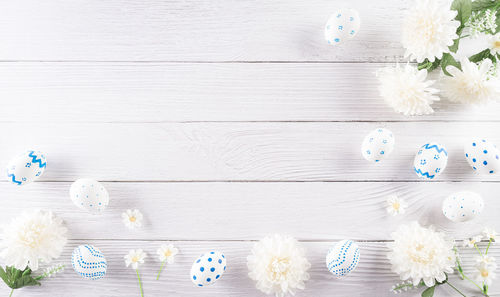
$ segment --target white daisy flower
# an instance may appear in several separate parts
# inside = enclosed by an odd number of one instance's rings
[[[387,198],[386,202],[387,206],[386,208],[387,212],[393,216],[395,216],[399,214],[404,214],[406,210],[407,206],[406,202],[404,200],[399,198],[395,195],[392,195]]]
[[[492,264],[480,263],[476,265],[476,269],[473,277],[476,282],[490,286],[495,278],[496,278],[496,274],[495,271],[498,265],[494,264]]]
[[[483,234],[486,239],[487,240],[496,241],[496,236],[497,238],[498,234],[494,229],[488,228],[484,228],[483,233]]]
[[[476,265],[484,264],[487,265],[496,265],[496,260],[494,257],[487,255],[481,255],[479,256],[475,256],[474,259],[476,263]]]
[[[159,260],[162,262],[166,261],[166,263],[170,264],[174,263],[174,259],[175,257],[178,253],[178,249],[176,248],[171,244],[167,245],[162,245],[157,251],[158,257],[159,255]]]
[[[474,246],[480,242],[481,242],[482,238],[481,234],[464,241],[463,244],[464,247],[474,248]]]
[[[143,264],[147,255],[142,249],[137,249],[135,250],[130,250],[128,254],[124,256],[125,260],[126,267],[132,266],[131,267],[136,270],[137,270],[139,266],[139,264]]]
[[[500,54],[500,32],[493,35],[489,35],[488,38],[488,42],[491,55],[496,56],[494,55]]]
[[[139,210],[135,209],[131,210],[127,208],[126,212],[122,213],[122,220],[126,227],[130,229],[138,228],[142,226],[143,215],[142,214]]]

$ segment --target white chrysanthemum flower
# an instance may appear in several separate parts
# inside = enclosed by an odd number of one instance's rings
[[[494,229],[488,228],[484,228],[483,233],[484,237],[485,235],[486,240],[496,241],[496,236],[497,238],[498,234]]]
[[[252,250],[252,255],[247,256],[247,264],[249,271],[249,277],[257,282],[256,287],[266,294],[275,294],[276,297],[282,297],[289,293],[293,295],[297,289],[305,289],[305,283],[309,278],[308,270],[311,266],[304,254],[304,250],[299,246],[297,240],[289,236],[273,235],[264,238],[255,244]]]
[[[474,278],[476,282],[489,286],[493,283],[492,282],[496,277],[495,269],[496,271],[497,267],[498,266],[494,263],[492,264],[480,263],[476,265],[476,269],[473,278]]]
[[[427,59],[433,63],[436,58],[441,59],[444,53],[449,52],[449,46],[453,45],[454,41],[459,36],[455,33],[461,22],[454,20],[458,12],[450,9],[450,1],[430,0],[417,0],[413,8],[407,13],[403,26],[402,44],[406,48],[405,57],[410,57],[411,61],[415,59],[420,63]]]
[[[14,219],[7,225],[3,227],[2,242],[0,245],[3,248],[0,255],[4,260],[6,265],[15,267],[20,270],[24,270],[27,266],[34,271],[39,268],[39,262],[48,263],[59,257],[67,241],[66,234],[67,230],[63,225],[62,219],[58,218],[50,211],[33,210],[25,212],[20,216]]]
[[[421,226],[416,222],[413,222],[408,225],[403,225],[399,227],[397,231],[391,234],[393,241],[387,244],[390,249],[388,257],[392,265],[392,271],[398,274],[402,280],[411,280],[416,287],[422,280],[429,287],[433,286],[437,281],[442,283],[446,278],[445,273],[452,273],[455,265],[455,261],[454,242],[445,238],[444,234],[437,232],[432,228],[425,228]]]
[[[387,212],[393,216],[395,216],[399,214],[404,214],[406,210],[407,206],[405,200],[399,198],[395,195],[392,195],[387,198],[386,202],[387,206],[386,208]]]
[[[493,66],[492,60],[486,59],[479,65],[469,61],[467,58],[462,58],[460,62],[462,70],[450,65],[446,69],[452,76],[445,76],[443,79],[443,89],[450,101],[473,104],[480,104],[485,103],[491,100],[500,100],[500,79],[497,77],[489,75],[489,73]]]
[[[377,71],[377,76],[380,82],[379,89],[380,95],[384,98],[385,102],[397,112],[403,113],[405,115],[420,115],[433,113],[434,111],[431,106],[435,101],[439,101],[439,97],[435,96],[439,91],[430,87],[436,81],[426,80],[427,74],[427,70],[419,70],[415,67],[408,64],[403,67],[396,65],[396,67],[386,67]]]
[[[139,266],[139,264],[143,264],[147,255],[142,249],[137,249],[135,250],[130,250],[128,254],[124,256],[125,260],[126,266],[127,267],[131,266],[133,269],[137,270]]]
[[[494,35],[488,36],[488,42],[491,55],[496,56],[494,55],[500,54],[500,32]]]
[[[463,244],[464,247],[474,248],[476,244],[477,244],[482,241],[482,237],[481,235],[477,235],[464,241]]]
[[[174,259],[175,257],[178,253],[178,249],[176,248],[171,244],[167,245],[162,245],[157,251],[158,257],[159,255],[159,260],[162,262],[166,261],[166,263],[170,264],[174,263]]]
[[[143,216],[141,212],[137,209],[132,209],[134,210],[127,209],[126,212],[122,213],[122,220],[126,227],[130,228],[128,229],[133,229],[141,227],[142,225]]]

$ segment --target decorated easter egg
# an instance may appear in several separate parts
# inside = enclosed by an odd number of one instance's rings
[[[383,128],[377,128],[368,134],[364,139],[361,150],[363,156],[366,160],[374,162],[378,162],[389,155],[394,149],[395,140],[391,131]]]
[[[334,12],[328,20],[325,27],[325,38],[329,44],[335,45],[343,42],[348,39],[353,38],[357,33],[360,27],[360,19],[359,15],[357,11],[353,9],[339,9]]]
[[[420,177],[424,179],[434,179],[444,171],[446,167],[448,159],[448,153],[446,149],[443,145],[436,143],[431,142],[424,145],[420,148],[414,160],[414,170],[416,174]]]
[[[333,274],[339,278],[346,275],[352,271],[356,268],[359,262],[360,258],[360,250],[357,244],[351,240],[342,240],[334,245],[328,252],[326,256],[326,265],[328,270]]]
[[[494,144],[483,139],[479,139],[465,143],[464,150],[465,156],[472,169],[479,173],[488,175],[493,174],[500,172],[500,150]]]
[[[77,180],[71,185],[70,192],[70,196],[73,202],[76,206],[89,212],[95,214],[101,213],[106,207],[109,203],[109,195],[107,191],[101,183],[92,179],[83,178]]]
[[[465,191],[461,191],[453,194],[449,196],[443,201],[442,208],[443,214],[450,220],[454,222],[463,222],[468,221],[473,219],[477,216],[482,212],[484,206],[484,202],[482,198],[479,194],[473,192]]]
[[[193,263],[190,274],[192,280],[194,284],[200,287],[210,285],[214,283],[221,278],[226,269],[226,260],[224,255],[220,252],[215,251],[211,251],[206,253],[202,255]]]
[[[10,161],[7,167],[7,174],[8,180],[17,185],[24,185],[33,181],[39,178],[44,172],[46,168],[46,158],[42,152],[30,150],[16,157]]]
[[[76,273],[83,277],[87,279],[94,280],[102,278],[105,276],[107,269],[107,262],[104,256],[99,249],[91,245],[85,244],[87,245],[81,245],[75,248],[72,254],[71,261],[73,267]]]

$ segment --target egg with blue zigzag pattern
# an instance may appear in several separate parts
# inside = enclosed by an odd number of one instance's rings
[[[448,157],[448,153],[446,149],[443,145],[434,142],[430,142],[422,146],[417,153],[414,160],[414,171],[420,178],[429,180],[436,179],[445,169],[447,165]]]
[[[348,274],[354,270],[357,266],[359,262],[360,258],[360,250],[358,245],[354,241],[350,240],[342,240],[334,245],[328,252],[326,256],[326,265],[328,270],[334,275],[339,278],[344,276]]]
[[[104,256],[99,249],[91,245],[85,244],[87,245],[81,245],[75,248],[72,254],[71,261],[73,267],[76,273],[83,277],[87,279],[94,280],[102,278],[105,276],[107,269],[107,262]]]
[[[202,255],[193,263],[190,274],[191,279],[193,283],[199,287],[211,285],[221,278],[224,273],[226,269],[226,259],[223,253],[215,251],[211,251],[206,253]]]
[[[32,182],[41,177],[45,170],[47,164],[45,155],[39,151],[30,150],[16,157],[10,161],[7,167],[7,174],[8,180],[14,184],[21,186]]]

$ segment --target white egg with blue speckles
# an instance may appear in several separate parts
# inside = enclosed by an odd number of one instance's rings
[[[453,194],[449,196],[443,201],[442,208],[443,214],[450,220],[454,222],[462,222],[469,221],[480,215],[484,207],[484,203],[483,198],[478,194],[473,192],[465,191],[461,191]]]
[[[95,180],[86,178],[76,180],[71,186],[70,191],[70,196],[73,202],[76,206],[89,212],[95,214],[99,214],[106,208],[109,203],[109,195],[107,191],[102,184]]]
[[[358,244],[351,240],[342,240],[334,245],[327,253],[326,258],[326,265],[328,270],[334,275],[339,278],[344,276],[348,274],[354,270],[357,266],[359,262],[360,258],[360,250]]]
[[[194,284],[200,287],[210,285],[214,283],[221,278],[224,273],[226,269],[226,259],[223,253],[215,251],[211,251],[206,253],[202,255],[193,263],[190,274],[191,279]]]
[[[334,12],[328,20],[325,27],[325,32],[324,32],[326,41],[330,44],[333,45],[339,44],[345,41],[354,37],[357,33],[359,29],[361,24],[359,15],[357,11],[353,9],[339,9]]]
[[[496,174],[500,172],[500,150],[492,143],[484,139],[477,139],[468,142],[465,144],[464,149],[465,156],[468,162],[475,172],[482,174],[489,175]]]
[[[21,186],[32,182],[40,177],[44,173],[47,164],[45,155],[39,151],[30,150],[16,157],[10,161],[7,167],[7,174],[8,180],[14,184]]]
[[[71,261],[73,267],[76,273],[86,279],[94,280],[102,278],[105,276],[107,269],[107,262],[104,256],[99,249],[91,245],[85,244],[87,245],[81,245],[75,248],[72,254]]]
[[[433,142],[424,145],[420,148],[415,157],[414,162],[414,172],[421,178],[430,180],[434,179],[442,173],[445,169],[447,165],[448,157],[448,153],[446,149],[443,145]]]
[[[387,157],[393,151],[395,143],[395,139],[392,132],[390,130],[382,128],[377,128],[368,134],[364,139],[361,147],[361,151],[363,156],[366,160],[374,162],[378,162]]]

